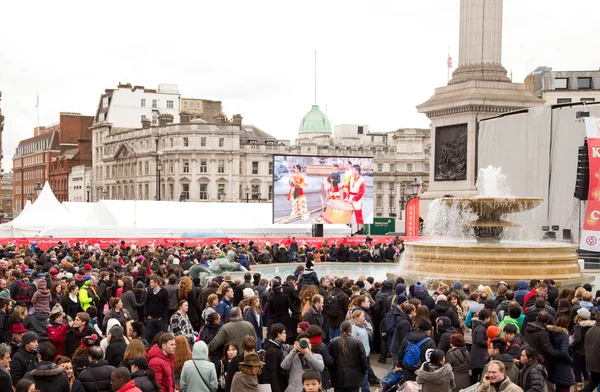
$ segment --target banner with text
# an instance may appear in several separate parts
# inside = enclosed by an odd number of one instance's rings
[[[419,236],[420,232],[420,199],[417,197],[412,199],[408,202],[406,206],[405,227],[405,235],[409,237],[415,237]]]
[[[588,147],[589,163],[589,186],[587,206],[581,235],[580,248],[586,250],[600,252],[600,118],[585,118],[585,123]]]

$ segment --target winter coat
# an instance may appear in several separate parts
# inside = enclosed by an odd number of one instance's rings
[[[517,333],[510,343],[507,343],[507,349],[505,353],[509,355],[514,359],[519,359],[520,357],[522,348],[528,347],[528,343],[524,341],[524,340],[521,334]]]
[[[26,350],[22,345],[18,350],[13,356],[10,365],[10,373],[12,380],[14,386],[23,378],[25,374],[35,369],[38,362],[38,357],[36,352],[30,352]]]
[[[550,333],[550,339],[553,347],[559,351],[559,356],[555,358],[551,358],[548,368],[549,377],[549,381],[555,384],[565,385],[569,386],[575,384],[574,375],[572,369],[573,360],[569,352],[569,337],[567,329],[551,325],[547,325],[547,328]]]
[[[50,312],[50,303],[52,299],[52,296],[49,289],[39,289],[35,291],[31,300],[31,303],[37,312]]]
[[[334,296],[336,297],[340,309],[340,313],[337,317],[333,317],[325,313],[328,318],[328,326],[332,328],[340,328],[341,323],[345,320],[346,313],[348,309],[349,304],[349,300],[348,296],[344,293],[342,289],[336,287],[330,292],[325,300],[327,304],[329,297]]]
[[[457,333],[455,329],[451,327],[446,327],[448,328],[443,328],[443,329],[436,333],[436,338],[437,342],[436,343],[437,349],[442,350],[445,354],[450,348],[450,339],[452,334]]]
[[[218,332],[221,327],[219,324],[209,323],[211,324],[205,324],[201,331],[200,335],[200,339],[207,344],[215,338]],[[222,349],[218,349],[214,351],[210,351],[211,358],[215,359],[218,358],[222,358]]]
[[[34,381],[37,390],[41,392],[69,392],[71,390],[67,376],[63,368],[51,362],[40,362],[30,373],[26,374],[24,378]]]
[[[302,273],[301,286],[298,288],[300,289],[305,286],[313,285],[314,286],[318,287],[320,284],[318,277],[316,272],[312,270],[306,270]]]
[[[1,365],[0,366],[0,390],[5,391],[9,391],[9,392],[13,391],[13,386],[11,377],[9,371]]]
[[[258,343],[256,351],[262,350],[263,332],[263,324],[262,315],[258,314],[252,309],[248,308],[245,313],[244,319],[251,324],[254,328],[256,333]]]
[[[0,343],[4,343],[9,344],[11,340],[10,326],[8,321],[9,317],[9,315],[4,312],[5,311],[0,310]]]
[[[270,328],[272,324],[279,323],[283,324],[286,328],[290,332],[292,325],[291,319],[289,311],[294,312],[296,308],[291,298],[282,292],[277,292],[268,299],[265,309],[265,315],[267,319],[267,326]]]
[[[143,392],[160,392],[160,389],[156,388],[156,386],[150,380],[147,374],[147,370],[139,369],[131,374],[131,378],[134,382],[137,388],[138,388]]]
[[[285,392],[296,392],[302,388],[302,376],[305,370],[308,369],[316,370],[320,372],[324,370],[324,363],[321,354],[314,354],[309,351],[306,355],[302,356],[293,348],[288,355],[284,359],[281,364],[281,368],[288,371],[288,386],[285,390]]]
[[[78,329],[73,327],[68,330],[66,336],[65,340],[64,351],[65,355],[71,358],[74,352],[80,347],[81,343],[81,339],[94,333],[92,330],[89,326],[84,327],[82,331]]]
[[[224,296],[219,302],[217,306],[216,311],[220,316],[220,321],[222,326],[223,325],[225,324],[229,321],[230,317],[230,313],[233,306],[231,301],[227,300]]]
[[[169,331],[176,337],[182,335],[186,337],[190,342],[194,341],[197,335],[187,315],[188,314],[182,314],[177,311],[171,316],[169,327]]]
[[[180,388],[181,392],[216,392],[218,385],[217,375],[214,364],[208,361],[208,347],[204,342],[200,341],[193,345],[192,359],[185,362],[182,369],[180,379]]]
[[[248,375],[244,373],[240,372],[236,372],[234,376],[232,381],[231,390],[234,391],[254,392],[254,391],[258,392],[258,381],[257,376],[252,375]]]
[[[491,384],[487,386],[481,383],[476,392],[524,392],[517,384],[513,383],[506,377],[499,386],[498,390]]]
[[[505,376],[509,378],[513,383],[517,383],[519,375],[519,370],[514,362],[514,358],[509,355],[505,353],[491,357],[490,360],[496,360],[502,362],[505,366]],[[489,366],[489,362],[483,369],[482,375],[486,375]]]
[[[584,320],[577,323],[573,328],[573,339],[572,350],[574,355],[585,356],[585,338],[587,333],[592,327],[596,325],[596,322],[591,320]]]
[[[391,335],[389,329],[388,332],[387,339],[392,339],[390,349],[390,353],[395,355],[399,355],[400,346],[401,346],[404,339],[409,333],[413,331],[413,325],[409,316],[409,315],[402,311],[395,305],[391,311],[396,323]],[[391,316],[386,315],[386,318],[391,317]],[[386,327],[387,329],[387,322]]]
[[[125,384],[117,391],[114,392],[142,392],[136,385],[134,381],[132,380],[131,380]]]
[[[478,319],[473,319],[472,339],[471,358],[471,369],[483,369],[489,358],[487,350],[488,348],[487,325],[482,321]]]
[[[200,319],[198,309],[198,303],[196,294],[194,290],[190,290],[187,295],[186,299],[188,303],[189,307],[187,314],[188,318],[192,325],[200,325]]]
[[[49,313],[45,312],[36,312],[30,315],[27,315],[23,321],[23,326],[30,331],[35,332],[38,336],[40,341],[49,341],[48,336],[45,328],[49,325]]]
[[[143,309],[143,304],[137,302],[134,291],[129,290],[121,295],[121,300],[123,304],[123,309],[127,310],[128,314],[129,314],[130,318],[136,321],[140,319],[139,318],[138,309]]]
[[[454,376],[451,365],[446,363],[442,367],[430,366],[431,371],[427,371],[423,368],[417,369],[415,373],[417,377],[416,382],[422,385],[422,392],[451,392],[456,386]]]
[[[518,280],[515,286],[515,300],[522,306],[524,306],[524,300],[525,296],[529,293],[528,286],[528,282],[524,280]]]
[[[357,388],[361,386],[363,378],[368,369],[364,347],[361,341],[351,336],[345,335],[334,338],[329,345],[330,354],[334,359],[334,363],[330,370],[333,388]],[[342,339],[348,339],[347,344],[350,355],[346,358],[342,350]]]
[[[123,359],[125,351],[127,347],[127,343],[122,339],[117,339],[111,336],[111,340],[106,349],[105,354],[105,359],[110,365],[115,367],[119,367],[119,365]]]
[[[421,305],[424,305],[428,307],[431,312],[433,310],[435,306],[435,302],[433,298],[427,293],[423,291],[415,293],[414,298],[416,298],[420,300],[421,301]]]
[[[454,347],[449,349],[446,355],[446,363],[451,365],[456,385],[452,392],[457,392],[470,386],[470,362],[471,358],[470,354],[465,347]]]
[[[600,373],[600,356],[597,354],[600,353],[600,324],[596,322],[596,325],[590,329],[587,333],[585,337],[585,352],[587,371],[593,372]]]
[[[64,313],[68,316],[69,316],[74,320],[76,316],[77,313],[82,311],[79,301],[78,297],[76,297],[77,301],[75,302],[71,300],[68,294],[61,298],[60,303],[63,309]]]
[[[282,349],[282,343],[271,339],[267,339],[264,344],[265,356],[265,366],[263,370],[263,375],[265,375],[265,382],[270,384],[272,392],[282,392],[287,388],[288,384],[287,372],[281,368],[281,364],[284,358],[284,355]]]
[[[174,374],[174,356],[166,356],[158,345],[156,344],[149,349],[147,358],[149,366],[154,370],[156,381],[161,388],[161,392],[174,392],[175,387]]]
[[[48,337],[50,341],[55,347],[57,356],[61,356],[64,355],[64,344],[66,337],[67,333],[70,328],[68,324],[49,323],[46,328],[46,332]]]
[[[536,321],[527,325],[526,330],[525,341],[537,351],[538,355],[543,355],[545,364],[549,363],[549,358],[558,356],[559,352],[553,348],[546,326],[540,322]]]
[[[365,349],[365,354],[368,358],[370,354],[370,336],[374,335],[371,325],[367,323],[363,325],[359,325],[354,322],[354,320],[351,320],[352,327],[352,331],[351,335],[358,339],[362,342]]]
[[[323,329],[323,314],[319,311],[313,305],[309,308],[307,312],[304,316],[302,321],[305,321],[312,325],[315,325]]]
[[[408,333],[403,341],[399,350],[398,362],[399,362],[401,367],[403,367],[404,354],[408,345],[409,340],[412,344],[417,344],[424,339],[430,337],[423,331],[418,329],[414,331],[409,333]],[[432,338],[422,343],[420,347],[420,360],[422,364],[426,362],[426,353],[428,349],[435,349],[436,347],[435,343]],[[409,369],[405,369],[404,374],[404,380],[416,381],[416,375],[413,371]]]
[[[455,311],[452,310],[449,302],[445,300],[439,300],[430,314],[430,319],[433,325],[435,325],[437,318],[443,316],[448,317],[451,321],[452,326],[455,328],[460,328],[460,322]]]
[[[78,293],[78,296],[81,307],[85,312],[89,306],[93,305],[94,301],[98,299],[97,295],[95,293],[94,289],[89,284],[89,280],[83,284]],[[91,295],[89,294],[91,290]]]
[[[115,371],[115,367],[109,365],[106,360],[97,360],[90,363],[88,367],[79,374],[78,378],[83,385],[85,392],[112,392],[112,388],[110,380],[111,374]]]
[[[209,343],[208,348],[211,352],[222,346],[226,347],[230,344],[235,344],[238,348],[238,352],[242,352],[242,348],[241,344],[244,337],[249,335],[256,338],[256,333],[254,328],[251,324],[239,317],[231,318],[229,322],[221,327],[213,340]]]
[[[548,378],[548,374],[546,370],[542,365],[538,363],[537,359],[536,358],[523,367],[519,375],[519,380],[518,385],[522,388],[524,392],[544,392],[546,389],[546,381]]]

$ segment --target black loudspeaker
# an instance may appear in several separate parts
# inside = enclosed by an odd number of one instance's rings
[[[589,180],[589,161],[587,141],[586,139],[584,146],[579,147],[578,156],[578,160],[576,180],[575,188],[574,193],[574,197],[580,200],[588,200]]]
[[[316,238],[317,237],[322,238],[324,235],[324,229],[323,224],[313,224],[312,227],[312,236]]]
[[[573,238],[572,239],[572,234],[570,229],[563,229],[563,235],[562,233],[563,241],[568,242],[572,242]]]

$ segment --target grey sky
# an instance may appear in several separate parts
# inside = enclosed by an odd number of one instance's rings
[[[459,0],[379,1],[326,0],[284,1],[108,1],[96,3],[81,1],[12,1],[3,3],[0,27],[0,89],[3,93],[2,109],[6,122],[3,138],[3,167],[9,171],[17,141],[30,137],[37,123],[36,94],[40,94],[40,124],[46,125],[57,121],[60,111],[74,111],[94,115],[100,93],[124,80],[151,88],[161,83],[177,83],[184,97],[222,100],[227,116],[241,112],[246,123],[251,123],[280,138],[294,140],[301,119],[313,103],[313,52],[318,51],[318,102],[334,124],[367,123],[372,131],[389,131],[402,127],[428,127],[428,119],[414,108],[433,94],[434,88],[446,84],[448,46],[456,68],[458,58]],[[594,38],[600,36],[600,0],[505,0],[504,5],[503,65],[513,73],[513,80],[522,81],[529,70],[539,65],[551,66],[556,70],[587,70],[600,68],[600,58]]]

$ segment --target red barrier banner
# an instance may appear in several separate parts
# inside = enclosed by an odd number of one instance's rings
[[[64,245],[72,247],[78,242],[82,245],[86,243],[92,246],[99,246],[102,250],[112,245],[119,248],[121,240],[125,241],[126,246],[134,245],[155,247],[159,245],[163,245],[168,247],[175,246],[179,246],[182,242],[185,247],[191,247],[208,245],[227,244],[233,242],[247,244],[251,241],[255,244],[261,247],[267,243],[272,244],[278,243],[288,247],[292,241],[292,237],[254,238],[83,238],[20,238],[0,239],[0,245],[31,246],[36,243],[40,249],[45,250],[51,247],[57,246],[60,241]],[[295,239],[299,246],[305,245],[312,247],[321,248],[324,241],[329,245],[335,244],[339,246],[341,244],[353,246],[365,244],[366,236],[356,236],[352,237],[325,237],[321,238],[309,237],[299,237]],[[382,243],[386,244],[395,240],[394,236],[372,236],[372,244]],[[407,242],[422,240],[417,231],[417,236],[412,237],[408,236],[398,238]]]
[[[580,242],[580,248],[586,250],[600,252],[600,118],[585,118],[586,136],[587,136],[589,163],[589,187],[587,204]]]
[[[408,202],[406,206],[405,227],[405,232],[406,236],[411,237],[418,237],[420,233],[420,198],[417,197],[412,199]]]

